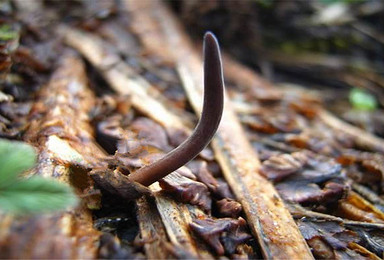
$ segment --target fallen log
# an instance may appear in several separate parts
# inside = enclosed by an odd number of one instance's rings
[[[60,64],[53,75],[49,83],[39,91],[37,100],[32,109],[30,117],[32,122],[24,138],[39,150],[38,164],[30,175],[39,175],[49,178],[55,178],[61,181],[72,185],[78,194],[82,195],[89,186],[85,171],[71,169],[70,165],[78,165],[89,166],[103,156],[103,152],[95,143],[89,123],[88,113],[92,107],[95,99],[92,92],[88,89],[84,66],[80,58],[72,53],[65,52],[60,60]],[[39,216],[24,217],[20,218],[7,216],[1,217],[0,252],[1,257],[10,258],[97,258],[99,232],[92,227],[92,215],[86,204],[81,204],[76,208],[65,212]]]

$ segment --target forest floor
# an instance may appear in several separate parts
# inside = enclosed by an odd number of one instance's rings
[[[0,3],[0,134],[3,139],[26,142],[35,147],[38,154],[37,165],[24,175],[54,178],[71,186],[81,201],[77,207],[63,212],[17,216],[0,212],[0,258],[126,258],[133,259],[156,258],[266,258],[270,259],[353,258],[383,259],[384,253],[384,79],[382,18],[377,18],[384,8],[380,1],[361,1],[357,4],[291,1],[229,2],[224,3],[193,1],[189,2],[143,1],[33,1],[13,0]],[[203,90],[202,36],[209,29],[215,33],[221,46],[225,86],[225,105],[221,123],[212,143],[188,164],[148,187],[136,187],[134,196],[126,191],[132,188],[127,176],[138,169],[155,161],[179,145],[190,135],[201,113]]]

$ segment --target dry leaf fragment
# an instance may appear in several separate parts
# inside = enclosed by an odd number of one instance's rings
[[[193,205],[197,205],[206,211],[210,213],[212,200],[209,192],[207,186],[200,182],[195,181],[185,177],[176,172],[173,172],[165,177],[159,181],[160,186],[165,192],[173,195],[177,199],[185,203],[189,203]]]
[[[195,219],[190,225],[191,229],[198,235],[214,249],[218,255],[224,255],[224,253],[232,254],[235,253],[236,247],[240,244],[245,242],[251,238],[251,236],[249,233],[245,232],[246,222],[243,218],[239,217],[238,219],[225,218],[217,219],[208,218],[204,219]]]

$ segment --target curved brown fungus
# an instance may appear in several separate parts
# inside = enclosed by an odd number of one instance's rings
[[[223,108],[223,96],[224,88],[222,68],[219,46],[215,37],[212,33],[207,32],[204,37],[204,97],[202,114],[197,126],[189,138],[173,150],[157,161],[136,171],[128,176],[130,180],[147,186],[155,182],[181,167],[194,158],[207,146],[216,132],[221,119]]]

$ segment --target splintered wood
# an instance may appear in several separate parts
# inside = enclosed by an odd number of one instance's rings
[[[34,104],[31,114],[31,124],[25,138],[30,142],[46,148],[47,156],[60,160],[64,163],[77,165],[90,166],[97,163],[93,158],[99,158],[104,156],[104,151],[95,143],[93,129],[90,124],[89,114],[91,110],[95,105],[95,97],[92,92],[88,87],[87,77],[85,73],[84,65],[78,56],[72,53],[66,53],[62,59],[58,70],[54,73],[50,82],[39,91],[38,96],[38,101]],[[45,153],[41,152],[39,161],[46,162]],[[64,178],[64,181],[69,182],[68,177],[60,176]]]
[[[226,100],[222,122],[213,144],[215,154],[224,172],[225,177],[243,206],[251,230],[258,239],[265,257],[277,259],[285,258],[294,259],[311,259],[312,255],[306,243],[287,209],[271,183],[258,174],[260,164],[254,151],[246,138],[241,126],[228,100]],[[176,65],[189,99],[197,114],[201,112],[202,103],[201,99],[202,93],[202,75],[200,55],[195,52],[187,37],[180,28],[173,16],[162,3],[155,1],[126,2],[126,7],[132,11],[133,22],[137,27],[144,26],[144,22],[159,24],[163,32],[162,38],[166,44],[173,52]],[[142,37],[147,37],[142,33]]]
[[[27,139],[39,149],[38,164],[33,174],[54,178],[72,185],[80,195],[83,189],[87,187],[87,178],[84,172],[71,170],[68,165],[72,164],[89,166],[92,162],[88,158],[96,158],[102,156],[103,152],[98,148],[93,139],[93,135],[89,122],[88,114],[94,103],[95,98],[88,88],[84,65],[78,56],[67,52],[62,56],[60,64],[49,83],[38,93],[38,100],[34,106],[30,117],[32,122],[27,134]],[[72,211],[41,217],[31,217],[11,219],[7,218],[3,219],[1,226],[0,246],[1,256],[7,258],[97,258],[97,242],[101,233],[93,228],[91,212],[84,205],[80,205]],[[20,234],[18,230],[24,230]]]
[[[141,237],[144,244],[144,248],[146,255],[149,259],[162,259],[170,257],[169,250],[167,249],[167,240],[168,242],[166,231],[164,225],[158,212],[155,205],[153,205],[147,198],[143,197],[137,200],[138,212],[138,219],[141,232]]]
[[[191,123],[183,118],[188,118],[183,111],[178,110],[169,106],[165,98],[152,86],[143,78],[132,71],[128,65],[123,62],[115,51],[113,47],[102,41],[101,38],[93,34],[83,32],[67,27],[61,27],[66,43],[76,49],[86,57],[101,73],[116,92],[125,95],[130,95],[133,105],[141,112],[164,125],[170,127],[188,132],[191,130],[186,126],[191,126]]]
[[[102,43],[101,39],[94,35],[63,27],[62,31],[68,44],[78,50],[97,68],[98,68],[105,78],[118,93],[127,94],[131,96],[134,107],[141,111],[151,118],[174,130],[184,133],[190,133],[189,122],[184,119],[189,116],[180,116],[182,112],[171,108],[161,96],[160,93],[142,78],[131,71],[129,67],[121,61],[118,61],[118,56],[112,52],[113,48],[108,49],[106,45]],[[194,240],[188,230],[192,218],[187,208],[167,198],[163,197],[160,193],[160,188],[155,184],[149,187],[154,193],[156,200],[156,205],[161,215],[163,223],[166,229],[171,242],[174,249],[176,257],[181,253],[185,256],[211,258],[212,256],[207,252],[198,249]],[[146,225],[141,225],[143,236],[149,236],[151,227]],[[153,246],[146,246],[145,249],[148,253],[153,254]],[[105,66],[106,60],[115,60],[114,65]],[[162,236],[154,236],[150,240],[158,241]],[[139,209],[139,218],[143,217]],[[139,206],[146,202],[140,201]],[[171,214],[164,214],[166,212]]]

